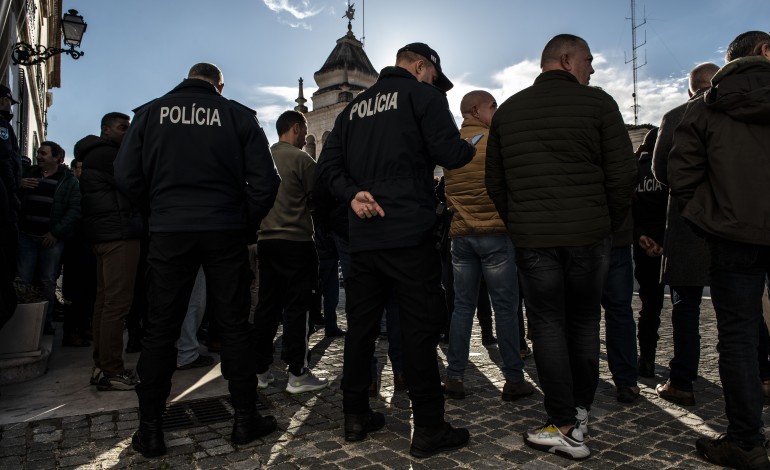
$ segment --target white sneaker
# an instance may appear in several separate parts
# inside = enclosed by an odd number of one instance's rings
[[[299,376],[296,376],[289,372],[287,385],[285,390],[289,393],[295,394],[300,393],[319,390],[328,387],[329,383],[326,378],[318,378],[308,369],[306,369],[305,373]]]
[[[262,374],[257,374],[258,382],[257,389],[265,389],[276,380],[272,372],[269,370]]]
[[[581,460],[589,457],[590,451],[583,441],[583,436],[580,430],[574,427],[565,435],[555,425],[549,424],[540,428],[527,432],[523,434],[525,444],[535,449],[559,455],[566,458],[577,460]]]
[[[589,422],[589,412],[583,407],[578,406],[576,409],[576,421],[575,428],[581,431],[582,435],[585,437],[589,435],[588,420]]]

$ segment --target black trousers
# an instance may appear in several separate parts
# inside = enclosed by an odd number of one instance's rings
[[[203,267],[205,273],[208,302],[220,327],[222,339],[221,364],[223,377],[228,380],[233,407],[237,409],[251,409],[255,405],[257,385],[253,325],[248,322],[250,307],[250,286],[253,275],[249,265],[245,234],[241,231],[214,231],[185,233],[153,233],[150,237],[147,274],[147,286],[149,310],[137,371],[141,382],[136,387],[142,417],[148,419],[160,417],[164,411],[171,385],[171,378],[176,366],[177,349],[174,342],[179,338],[182,324],[185,317],[192,289],[199,267]]]
[[[659,338],[658,331],[660,323],[660,317],[663,306],[665,286],[660,283],[661,262],[662,256],[651,257],[646,255],[645,251],[635,244],[633,253],[634,259],[634,276],[639,285],[639,296],[641,303],[641,309],[639,313],[638,328],[638,335],[640,355],[643,360],[649,362],[654,362],[655,360],[657,342]]]
[[[348,322],[348,331],[345,342],[342,386],[344,413],[366,413],[369,408],[368,388],[371,382],[370,367],[382,314],[389,295],[394,289],[398,299],[404,363],[404,372],[413,409],[415,426],[441,426],[444,422],[444,399],[441,387],[436,350],[441,330],[445,323],[444,293],[441,284],[441,267],[439,253],[434,250],[432,243],[425,243],[412,247],[351,253],[352,264],[351,273],[346,282]]]
[[[96,259],[91,244],[86,242],[81,232],[77,237],[66,240],[62,258],[63,266],[62,291],[63,297],[71,302],[65,309],[65,315],[63,327],[64,335],[75,334],[81,334],[86,330],[90,329],[96,295]]]
[[[315,300],[315,295],[318,288],[318,259],[314,242],[310,241],[304,242],[274,239],[258,240],[259,277],[260,281],[258,304],[255,309],[254,321],[257,353],[257,372],[264,373],[273,361],[273,344],[279,322],[283,317],[283,338],[281,358],[289,367],[289,371],[295,375],[301,374],[308,365],[308,337],[310,333],[310,324],[309,313]]]

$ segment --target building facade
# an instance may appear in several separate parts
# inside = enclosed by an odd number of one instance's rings
[[[14,97],[19,103],[14,105],[12,125],[18,137],[22,156],[26,156],[34,162],[36,153],[40,143],[46,140],[47,128],[47,111],[52,102],[52,94],[49,90],[60,86],[61,55],[55,55],[42,63],[30,66],[14,65],[12,61],[13,44],[20,42],[47,47],[61,47],[61,35],[62,0],[0,0],[0,22],[2,26],[0,36],[0,82],[11,89]]]
[[[296,110],[304,113],[308,121],[308,135],[305,149],[313,158],[317,159],[339,113],[360,93],[376,82],[378,74],[363,49],[363,45],[354,35],[349,21],[347,34],[336,41],[336,45],[321,68],[313,76],[319,89],[311,96],[313,110],[309,111],[305,104],[306,100],[303,95],[303,83],[300,79]]]

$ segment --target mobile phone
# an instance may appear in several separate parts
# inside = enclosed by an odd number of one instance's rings
[[[484,136],[484,134],[478,134],[474,136],[473,136],[470,141],[472,145],[476,145]]]

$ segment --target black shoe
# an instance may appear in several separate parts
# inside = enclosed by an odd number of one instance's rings
[[[330,330],[326,330],[325,333],[325,337],[341,337],[346,335],[345,331],[339,328],[335,328],[337,329]]]
[[[738,469],[749,469],[751,470],[770,469],[770,463],[766,450],[763,446],[759,445],[748,448],[744,448],[740,446],[734,441],[723,435],[716,439],[712,439],[703,437],[696,440],[696,448],[699,453],[710,462],[723,466]]]
[[[655,378],[655,365],[654,361],[646,361],[640,357],[638,361],[638,374],[640,377],[651,378]]]
[[[214,358],[211,356],[203,355],[199,355],[194,361],[187,364],[181,366],[177,366],[176,370],[186,370],[194,368],[207,367],[214,365]]]
[[[235,409],[235,413],[231,438],[232,443],[239,445],[245,445],[261,437],[268,435],[277,429],[277,420],[272,416],[260,416],[256,409],[244,410]]]
[[[385,419],[383,414],[369,410],[367,413],[359,414],[346,413],[344,426],[345,436],[345,440],[349,442],[361,441],[366,437],[368,433],[382,429],[385,424]]]
[[[633,403],[640,395],[640,391],[639,387],[635,385],[636,386],[619,386],[617,389],[617,401],[623,403]]]
[[[159,418],[150,420],[140,419],[139,429],[134,434],[132,438],[132,448],[147,458],[150,458],[165,455],[166,451],[162,426],[162,419]]]
[[[444,425],[439,427],[425,427],[415,426],[410,449],[410,454],[415,457],[420,458],[424,458],[432,456],[440,452],[458,449],[464,446],[468,443],[470,435],[467,429],[463,428],[454,428],[448,423],[444,423]]]

